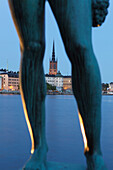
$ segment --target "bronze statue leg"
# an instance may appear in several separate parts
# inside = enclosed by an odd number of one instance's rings
[[[9,3],[14,22],[20,39],[21,51],[22,57],[21,55],[20,76],[20,83],[21,93],[24,109],[24,111],[29,120],[27,120],[28,124],[30,123],[31,127],[31,131],[32,143],[32,151],[30,151],[34,154],[32,156],[28,162],[25,167],[25,169],[29,168],[40,169],[44,169],[45,165],[47,149],[45,134],[45,94],[46,96],[45,80],[43,68],[43,60],[45,48],[45,39],[44,18],[45,0],[9,0]]]
[[[77,101],[78,107],[84,124],[86,136],[88,144],[87,148],[85,148],[85,152],[87,160],[88,169],[95,170],[104,169],[104,164],[103,159],[101,155],[100,142],[101,117],[101,84],[100,73],[96,59],[93,52],[91,40],[92,15],[91,14],[91,0],[49,0],[49,2],[54,14],[59,27],[60,31],[65,47],[65,49],[70,60],[72,65],[72,83],[74,95]],[[98,164],[100,160],[100,165]]]

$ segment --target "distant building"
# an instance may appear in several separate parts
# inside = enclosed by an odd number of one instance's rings
[[[72,77],[70,76],[63,76],[63,88],[64,90],[68,90],[72,91]]]
[[[53,86],[56,86],[56,88],[58,91],[62,91],[62,90],[71,92],[72,90],[72,83],[71,76],[63,76],[60,72],[60,70],[56,75],[52,75],[46,74],[45,77],[47,83]]]
[[[51,75],[47,74],[45,76],[46,83],[50,84],[50,85],[54,86],[55,82],[55,75]]]
[[[2,88],[2,77],[0,75],[0,91]]]
[[[113,92],[113,83],[112,81],[109,85],[109,89],[107,89],[111,92]]]
[[[0,77],[1,89],[4,90],[2,89],[6,90],[17,91],[19,90],[19,77],[18,73],[10,71],[11,72],[3,71],[5,72],[0,71]]]
[[[53,48],[52,55],[52,59],[49,64],[49,74],[46,74],[45,77],[47,83],[53,86],[56,86],[56,89],[59,91],[63,91],[61,90],[68,91],[72,91],[72,83],[71,76],[63,76],[60,72],[59,70],[57,73],[57,61],[55,59],[55,52],[54,41],[53,44]]]
[[[62,91],[63,89],[63,77],[60,72],[59,70],[55,77],[55,84],[56,88],[58,91]]]
[[[55,59],[55,52],[54,41],[53,43],[53,47],[52,56],[52,60],[50,60],[49,67],[49,75],[56,75],[57,73],[57,61]]]
[[[59,71],[56,75],[50,75],[46,74],[45,77],[47,83],[53,86],[56,86],[56,88],[58,91],[62,91],[63,85],[63,77]]]

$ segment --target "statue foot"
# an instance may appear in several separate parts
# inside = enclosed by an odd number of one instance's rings
[[[87,170],[107,170],[106,166],[103,159],[102,155],[100,155],[96,153],[92,155],[89,155],[89,153],[85,153],[87,160]]]
[[[46,161],[47,147],[39,147],[37,150],[36,148],[33,154],[32,154],[30,158],[25,165],[24,164],[23,170],[46,170],[47,169],[46,166]]]

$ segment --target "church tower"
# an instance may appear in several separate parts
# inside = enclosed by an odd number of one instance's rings
[[[55,52],[54,41],[53,43],[53,47],[52,56],[52,60],[50,61],[49,70],[49,75],[56,75],[57,73],[57,61],[55,61]]]

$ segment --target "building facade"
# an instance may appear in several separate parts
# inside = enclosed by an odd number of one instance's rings
[[[47,83],[53,86],[56,86],[56,89],[59,91],[64,91],[62,90],[67,91],[72,91],[72,83],[71,76],[64,76],[60,74],[62,73],[59,72],[55,75],[51,75],[47,74],[45,75],[45,79]]]
[[[63,88],[64,90],[68,90],[72,91],[72,77],[70,76],[63,76]]]
[[[63,85],[63,77],[59,71],[56,75],[50,75],[46,74],[45,77],[46,82],[51,85],[54,86],[56,86],[56,90],[61,91],[62,91]]]
[[[0,75],[0,91],[2,88],[2,77]]]
[[[109,91],[112,92],[113,92],[113,82],[109,83]]]
[[[9,72],[4,72],[0,73],[1,81],[2,82],[1,85],[1,89],[3,90],[18,91],[19,89],[19,74],[15,72],[11,72],[13,71]]]

